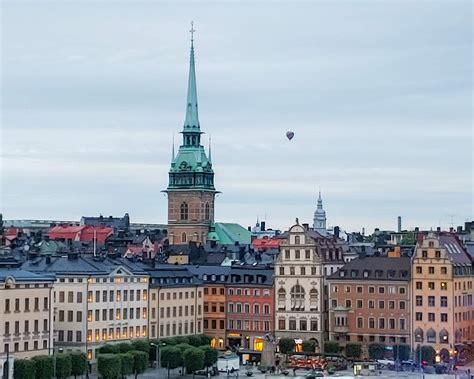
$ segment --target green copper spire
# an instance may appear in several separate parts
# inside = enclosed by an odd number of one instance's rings
[[[193,27],[193,22],[191,22],[191,44],[190,61],[187,98],[186,115],[184,126],[184,132],[189,131],[200,132],[200,127],[198,115],[197,93],[196,80],[195,67],[193,39],[193,35],[195,31]]]

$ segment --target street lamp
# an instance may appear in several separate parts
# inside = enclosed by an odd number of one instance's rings
[[[156,364],[157,369],[161,368],[161,347],[167,346],[166,345],[166,343],[162,342],[163,343],[158,342],[157,344],[153,343],[150,343],[151,346],[155,346],[155,349],[157,365]]]

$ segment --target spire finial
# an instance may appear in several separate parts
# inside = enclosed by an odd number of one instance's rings
[[[211,147],[212,143],[211,134],[209,134],[209,141],[208,156],[208,160],[212,165],[212,162]]]
[[[193,36],[195,31],[196,31],[193,26],[193,21],[191,21],[191,27],[190,31],[191,37],[191,42],[193,42],[194,41]]]
[[[174,163],[175,159],[175,151],[174,136],[174,132],[172,135],[172,152],[171,163]]]

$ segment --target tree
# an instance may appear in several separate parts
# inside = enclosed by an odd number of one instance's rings
[[[115,345],[114,353],[126,353],[132,350],[135,350],[131,344],[126,342],[125,342]]]
[[[195,347],[190,347],[184,351],[183,360],[188,374],[194,373],[197,370],[201,370],[204,366],[204,358],[205,354],[203,350]]]
[[[182,364],[182,354],[180,349],[175,346],[170,345],[172,346],[166,346],[162,348],[161,355],[161,367],[165,367],[168,368],[168,373],[170,369],[174,369],[180,367]]]
[[[131,343],[132,350],[141,351],[145,352],[148,354],[150,350],[150,342],[147,340],[136,340]]]
[[[99,354],[97,359],[98,367],[98,371],[103,379],[116,379],[120,378],[121,374],[121,360],[119,354],[110,354]]]
[[[179,344],[188,344],[189,340],[188,341],[188,337],[184,336],[175,336],[174,338],[176,342],[177,346]]]
[[[3,235],[4,231],[4,228],[3,215],[4,214],[0,213],[0,235]]]
[[[324,343],[324,353],[331,354],[335,354],[339,353],[340,349],[339,347],[339,343],[334,341],[328,341]]]
[[[57,379],[65,379],[71,375],[72,367],[71,358],[69,354],[57,354],[56,357],[55,361],[56,365],[56,371],[55,371]]]
[[[35,373],[36,371],[35,379],[50,379],[53,377],[54,373],[54,364],[53,357],[51,356],[36,356],[32,358],[35,362]]]
[[[198,347],[204,345],[206,345],[202,343],[202,339],[201,336],[197,335],[191,335],[188,337],[188,341],[191,346]]]
[[[183,354],[185,350],[189,349],[191,346],[192,348],[192,346],[186,343],[179,343],[181,344],[177,344],[176,346],[181,352],[181,354]]]
[[[23,359],[16,359],[14,362],[14,371],[13,375],[14,379],[35,379],[35,363],[33,360]]]
[[[384,357],[385,347],[383,344],[375,343],[371,343],[368,348],[369,354],[370,359],[383,359]]]
[[[128,352],[127,353],[123,353],[119,354],[120,359],[121,363],[121,373],[122,377],[125,376],[129,375],[134,373],[134,357],[132,353]]]
[[[295,347],[295,343],[294,339],[290,338],[281,338],[278,343],[278,345],[280,352],[287,355],[293,352]]]
[[[410,349],[409,345],[403,344],[399,345],[394,345],[393,356],[394,354],[394,359],[397,359],[401,361],[406,360],[408,360],[410,355]]]
[[[403,237],[400,243],[400,245],[415,245],[416,243],[415,233],[413,232],[407,232]]]
[[[162,342],[167,345],[176,345],[177,343],[176,339],[174,338],[165,338],[167,339],[162,339]]]
[[[433,347],[429,346],[421,346],[421,359],[429,364],[433,364],[435,359],[436,353],[436,352]],[[418,346],[416,350],[416,359],[419,360],[420,354],[420,347]]]
[[[349,343],[346,345],[345,352],[346,357],[353,358],[359,358],[361,354],[361,345],[356,343]]]
[[[87,361],[86,354],[81,352],[74,352],[70,354],[71,362],[71,375],[75,375],[74,376],[76,379],[78,375],[83,375],[86,373],[87,369]]]
[[[143,351],[134,350],[129,353],[133,356],[134,361],[133,364],[133,371],[135,374],[135,378],[137,378],[139,374],[143,373],[146,369],[148,365],[148,353]]]
[[[199,347],[204,353],[204,367],[208,368],[211,367],[217,362],[218,358],[218,351],[210,346],[205,345]]]
[[[206,345],[210,345],[211,343],[212,338],[208,336],[204,335],[200,335],[200,337],[201,341],[200,346]]]
[[[314,353],[317,346],[316,341],[312,340],[304,340],[302,344],[302,348],[303,352],[308,353]]]
[[[120,353],[120,344],[113,345],[111,344],[107,344],[98,349],[98,353],[101,354],[115,354]]]

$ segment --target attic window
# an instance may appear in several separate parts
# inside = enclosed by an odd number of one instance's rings
[[[342,270],[340,272],[340,277],[344,277],[345,276],[345,272],[346,271]]]
[[[369,278],[370,271],[366,270],[364,270],[363,275],[363,276],[367,278],[368,276]]]
[[[351,270],[351,276],[352,278],[356,278],[358,273],[358,270]]]
[[[211,278],[212,281],[215,281],[216,279],[216,275],[212,275]]]
[[[404,278],[408,276],[408,271],[404,270],[403,269],[400,273],[402,278],[403,277]]]
[[[393,278],[395,275],[395,271],[393,270],[389,270],[388,272],[388,276],[391,278]]]
[[[375,274],[377,275],[374,275],[378,278],[382,277],[383,271],[381,270],[376,270]]]
[[[203,280],[207,280],[207,278],[208,280],[207,275],[203,275]]]

